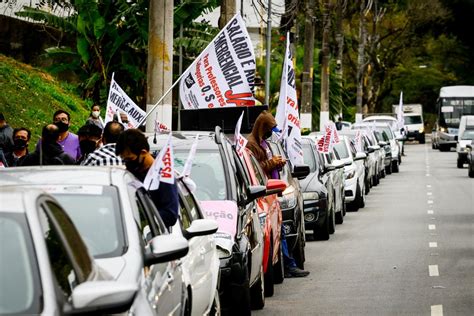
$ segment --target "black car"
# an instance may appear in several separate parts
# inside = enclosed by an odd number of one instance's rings
[[[468,175],[470,178],[474,178],[474,151],[473,153],[474,147],[474,141],[472,141],[471,144],[466,146],[466,148],[468,152],[467,156],[468,170]]]

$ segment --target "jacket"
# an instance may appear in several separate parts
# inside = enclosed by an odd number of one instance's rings
[[[44,143],[37,148],[32,154],[28,154],[24,159],[21,165],[24,166],[29,166],[40,165],[40,147],[42,147],[42,156],[43,158],[42,165],[71,165],[75,164],[75,160],[63,151],[62,147],[57,143]]]

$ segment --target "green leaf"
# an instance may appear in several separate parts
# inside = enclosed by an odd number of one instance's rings
[[[81,58],[86,65],[88,64],[90,59],[89,48],[89,43],[86,38],[82,37],[78,37],[77,40],[77,46],[76,44],[77,50],[78,52],[81,57]]]
[[[106,23],[104,18],[100,16],[94,20],[94,32],[95,38],[99,40],[102,36],[104,33],[104,31]]]

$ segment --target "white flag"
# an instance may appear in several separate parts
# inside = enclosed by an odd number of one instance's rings
[[[285,145],[289,158],[293,165],[298,164],[303,164],[303,153],[301,143],[301,137],[300,122],[298,110],[297,96],[295,78],[295,73],[293,65],[292,55],[290,50],[289,33],[287,33],[287,37],[286,50],[282,74],[279,101],[275,118],[278,126],[283,130],[282,138],[285,143]]]
[[[322,138],[318,141],[317,148],[318,151],[324,153],[328,153],[332,151],[333,147],[336,142],[336,137],[339,143],[339,141],[335,125],[331,120],[324,125],[325,132]]]
[[[253,95],[256,63],[252,43],[242,18],[238,12],[183,74],[180,84],[180,98],[184,109],[211,108],[242,106],[255,106],[255,100]]]
[[[196,152],[199,139],[199,134],[197,134],[189,153],[188,157],[186,161],[183,169],[182,176],[187,177],[189,177],[191,173],[192,165]]]
[[[150,168],[143,182],[145,188],[149,190],[157,190],[159,186],[160,182],[166,183],[173,184],[175,180],[174,167],[174,158],[172,144],[171,142],[172,134],[170,133],[166,143],[164,147],[163,147]]]
[[[169,132],[170,130],[165,124],[160,122],[157,120],[155,120],[155,123],[154,132],[157,133]]]
[[[354,144],[357,151],[358,152],[364,152],[363,147],[363,135],[361,130],[357,130],[356,134],[354,138]]]
[[[403,113],[403,93],[401,90],[400,94],[399,107],[398,106],[397,117],[397,121],[398,127],[399,129],[404,128],[405,125]]]
[[[141,108],[137,106],[114,80],[114,75],[112,75],[111,83],[107,103],[106,113],[105,120],[105,124],[113,120],[113,115],[116,114],[119,116],[118,120],[120,120],[120,113],[125,113],[128,117],[128,123],[126,128],[134,128],[139,126],[143,123],[146,113]]]
[[[241,157],[246,146],[248,142],[248,140],[240,133],[241,127],[242,122],[244,114],[244,111],[243,111],[237,122],[234,135],[236,150],[237,154]]]

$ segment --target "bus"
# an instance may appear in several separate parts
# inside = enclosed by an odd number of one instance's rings
[[[449,151],[452,147],[455,148],[457,143],[457,138],[460,121],[463,115],[474,115],[474,86],[447,86],[441,88],[438,100],[437,101],[437,110],[438,116],[432,134],[432,148],[442,151]]]

